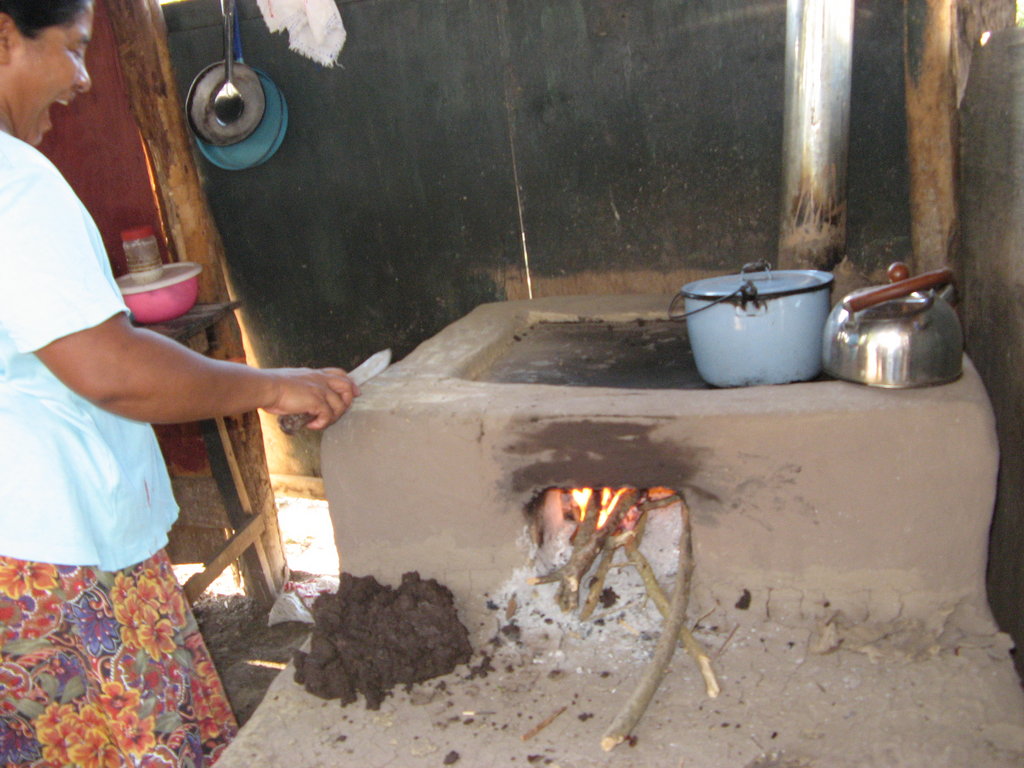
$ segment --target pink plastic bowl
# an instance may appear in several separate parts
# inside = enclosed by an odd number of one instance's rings
[[[146,324],[164,322],[178,317],[189,311],[196,303],[199,288],[198,277],[202,266],[189,262],[180,262],[165,265],[163,276],[154,282],[143,284],[137,284],[127,275],[117,279],[123,298],[135,321]]]

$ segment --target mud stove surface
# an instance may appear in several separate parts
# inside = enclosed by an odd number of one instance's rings
[[[514,334],[512,343],[494,363],[481,373],[477,380],[498,383],[524,383],[586,387],[609,387],[631,389],[708,389],[698,374],[687,336],[685,322],[669,320],[653,321],[640,319],[630,322],[612,322],[582,319],[575,321],[553,321],[534,324]]]
[[[1009,643],[993,624],[984,593],[987,534],[994,496],[997,453],[992,413],[983,386],[968,360],[962,379],[941,387],[891,392],[835,381],[717,390],[679,379],[652,387],[650,357],[625,366],[603,357],[598,339],[567,343],[569,336],[649,334],[640,347],[659,355],[686,354],[662,323],[670,296],[563,297],[485,305],[453,324],[366,386],[354,409],[323,437],[322,467],[343,570],[394,584],[410,570],[449,585],[481,659],[486,653],[494,669],[484,677],[466,670],[391,696],[377,713],[313,699],[282,673],[223,764],[317,765],[506,765],[830,768],[844,766],[1016,766],[1024,760],[1024,701],[1008,655]],[[529,585],[531,548],[526,511],[547,488],[627,486],[679,490],[692,510],[695,569],[689,618],[713,659],[723,692],[710,699],[690,658],[680,651],[629,745],[602,753],[599,738],[641,674],[659,630],[647,600],[628,592],[602,616],[600,630],[561,613],[552,601],[553,585]],[[611,379],[581,382],[564,356],[592,359]],[[559,715],[534,736],[529,730],[554,713]]]

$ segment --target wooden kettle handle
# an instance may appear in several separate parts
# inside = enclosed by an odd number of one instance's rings
[[[909,269],[901,262],[896,262],[889,267],[887,274],[892,282],[888,285],[879,287],[850,297],[844,301],[844,305],[849,312],[856,312],[887,301],[905,296],[917,291],[939,287],[952,282],[954,276],[952,270],[944,268],[923,273],[909,278]]]

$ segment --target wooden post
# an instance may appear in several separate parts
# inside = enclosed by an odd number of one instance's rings
[[[911,237],[913,256],[912,273],[918,273],[948,266],[955,247],[959,231],[956,189],[958,146],[955,58],[956,32],[956,9],[954,0],[904,0],[904,67],[910,191]]]
[[[178,259],[204,265],[199,302],[227,301],[229,297],[224,248],[202,185],[184,114],[184,105],[173,76],[165,22],[158,0],[103,0],[109,15],[117,45],[123,80],[130,107],[139,129],[151,170],[170,252]],[[228,432],[254,514],[266,518],[260,538],[263,547],[249,547],[242,557],[242,571],[248,593],[264,603],[273,599],[288,576],[258,415],[252,413],[228,420]],[[226,359],[245,359],[239,324],[232,313],[216,325],[213,355]]]

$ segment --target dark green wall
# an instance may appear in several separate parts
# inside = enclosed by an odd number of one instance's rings
[[[481,302],[504,298],[502,275],[522,268],[515,181],[517,175],[533,276],[691,267],[729,270],[776,251],[782,124],[785,0],[363,0],[339,3],[349,37],[336,68],[326,69],[287,49],[287,35],[269,33],[252,0],[240,3],[245,61],[268,72],[286,95],[290,114],[288,133],[278,153],[261,167],[232,173],[200,161],[246,319],[264,364],[352,364],[378,348],[391,345],[399,356]],[[852,259],[867,273],[905,254],[908,248],[900,35],[902,3],[858,2],[850,139],[849,246]],[[165,5],[174,68],[183,97],[195,73],[222,56],[218,0],[193,0]]]
[[[1000,450],[998,493],[991,532],[988,583],[990,602],[1001,627],[1013,636],[1019,650],[1024,643],[1024,463],[1024,309],[1024,258],[1024,199],[1021,182],[1024,165],[1024,75],[1024,29],[1007,29],[994,34],[987,45],[975,48],[962,108],[962,176],[960,192],[962,243],[958,266],[967,351],[986,384],[995,414]],[[1018,650],[1015,659],[1018,671],[1024,676],[1024,655]]]

